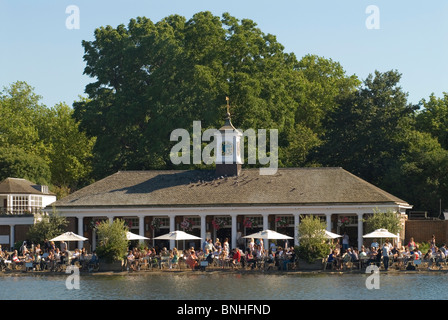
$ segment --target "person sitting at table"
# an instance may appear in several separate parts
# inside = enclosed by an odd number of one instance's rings
[[[74,265],[75,263],[80,261],[80,254],[79,249],[76,248],[73,253],[71,261],[71,265]]]
[[[169,263],[169,269],[172,269],[172,266],[177,265],[179,262],[179,254],[177,248],[173,248],[173,250],[171,252]]]
[[[444,262],[446,257],[444,253],[443,253],[441,249],[438,249],[436,254],[435,257],[436,266],[440,268],[438,269],[442,269],[441,262]]]
[[[335,250],[330,250],[330,254],[328,256],[327,261],[327,265],[328,263],[331,267],[331,269],[336,268],[337,268],[336,265]]]
[[[34,256],[28,253],[27,253],[24,259],[25,266],[27,263],[31,263],[31,267],[27,267],[26,266],[25,271],[28,271],[30,269],[32,270],[34,267]]]
[[[232,251],[232,260],[231,258],[232,268],[233,268],[240,264],[241,260],[241,254],[238,248],[234,248]]]
[[[428,266],[432,261],[432,251],[433,250],[429,249],[428,250],[423,257],[423,261],[426,262],[428,262]]]
[[[14,250],[11,260],[14,262],[14,265],[21,265],[23,264],[18,254],[18,251],[16,250]]]
[[[127,270],[129,271],[131,268],[134,272],[135,270],[135,257],[133,253],[133,250],[129,250],[129,252],[127,256]]]
[[[294,263],[295,261],[295,256],[296,258],[295,252],[293,247],[290,247],[288,251],[283,262],[283,267],[282,269],[287,271],[287,267],[288,263]]]
[[[247,265],[251,265],[251,269],[253,270],[255,268],[256,262],[255,258],[251,250],[249,249],[247,249],[245,253],[245,261]]]
[[[376,247],[372,246],[370,250],[368,264],[369,265],[376,262],[377,258],[377,254],[378,254]]]
[[[205,260],[207,261],[209,266],[211,266],[213,263],[214,256],[212,251],[208,251],[210,250],[207,248],[206,249],[205,256]]]
[[[192,271],[195,270],[195,267],[198,266],[198,259],[194,250],[190,250],[190,252],[189,252],[185,262],[192,270]]]

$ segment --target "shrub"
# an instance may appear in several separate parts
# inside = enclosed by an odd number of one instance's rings
[[[126,236],[128,229],[125,225],[124,220],[116,219],[111,224],[108,220],[100,222],[97,226],[97,233],[99,241],[99,245],[97,246],[96,250],[98,257],[108,263],[111,263],[115,261],[119,261],[125,258],[128,249],[129,243]]]
[[[298,227],[298,231],[300,239],[300,245],[296,247],[296,251],[299,258],[305,260],[310,263],[314,262],[317,259],[323,259],[329,254],[330,250],[330,246],[325,235],[325,224],[318,218],[310,215],[300,219],[301,221]]]

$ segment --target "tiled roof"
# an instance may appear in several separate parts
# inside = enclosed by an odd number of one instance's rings
[[[176,171],[169,170],[133,171],[120,171],[73,193],[54,203],[58,207],[106,207],[125,206],[168,207],[191,206],[220,206],[277,205],[307,205],[330,204],[375,203],[408,203],[384,191],[341,168],[280,168],[275,175],[260,175],[258,169],[243,169],[241,175],[236,177],[215,177],[214,171],[200,170]]]
[[[7,178],[0,182],[0,194],[37,194],[41,195],[46,194],[50,194],[41,192],[36,184],[29,181],[25,179],[17,178]]]

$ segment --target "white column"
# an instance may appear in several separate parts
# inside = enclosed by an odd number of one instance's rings
[[[175,231],[175,216],[173,215],[169,217],[170,221],[170,232],[173,231]],[[170,249],[174,248],[175,246],[175,242],[174,240],[170,240]]]
[[[330,231],[331,233],[331,215],[333,214],[329,213],[326,213],[325,215],[326,217],[327,231]]]
[[[15,225],[10,225],[10,248],[8,248],[8,252],[12,246],[12,248],[14,247],[15,233]]]
[[[300,214],[294,214],[294,245],[299,245],[300,241],[298,231],[298,227],[300,223]]]
[[[231,247],[230,249],[236,248],[237,246],[237,216],[238,215],[235,214],[231,215]]]
[[[84,232],[83,227],[84,226],[83,221],[83,217],[81,216],[79,216],[77,217],[78,221],[78,235],[83,236],[84,236]],[[81,249],[82,249],[83,245],[83,241],[78,241],[78,248]]]
[[[357,213],[358,219],[358,250],[361,250],[361,247],[363,243],[363,232],[364,234],[363,227],[363,213]]]
[[[109,219],[109,223],[112,224],[114,219],[114,216],[109,216],[108,219]]]
[[[263,214],[263,230],[267,230],[268,228],[268,218],[269,214]],[[266,239],[263,240],[264,244],[264,248],[267,249],[269,248],[269,241]]]
[[[139,216],[139,234],[140,236],[144,236],[144,216]],[[143,243],[144,241],[145,240],[140,240],[139,243]]]
[[[200,218],[200,225],[201,230],[200,237],[202,238],[202,242],[204,242],[206,237],[206,217],[205,215],[201,215]],[[201,242],[201,246],[202,248],[202,244]]]

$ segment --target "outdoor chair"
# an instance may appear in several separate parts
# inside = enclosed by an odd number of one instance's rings
[[[149,263],[149,267],[151,270],[154,269],[158,269],[160,268],[159,261],[157,257],[150,257]]]
[[[268,271],[269,270],[272,268],[273,270],[275,266],[275,263],[273,259],[271,260],[266,260],[264,264],[264,270]]]
[[[329,269],[332,270],[334,269],[334,261],[328,261],[328,255],[325,259],[323,264],[324,268],[322,269],[327,270]]]
[[[149,269],[150,265],[149,267],[149,263],[150,257],[148,256],[144,256],[146,257],[141,258],[139,262],[139,270],[145,270]]]
[[[25,271],[32,271],[34,267],[34,266],[33,262],[26,262],[25,265]]]
[[[180,270],[181,270],[180,263],[180,258],[178,258],[177,262],[172,262],[170,259],[169,263],[169,267],[172,271],[173,270],[177,268]]]
[[[207,266],[209,265],[208,261],[202,260],[204,261],[200,261],[199,266],[200,266],[200,270],[203,271],[205,271]]]
[[[22,262],[18,262],[18,263],[14,261],[12,261],[11,265],[11,269],[14,270],[21,270],[22,268],[23,263]]]
[[[160,259],[160,269],[163,269],[164,267],[169,268],[169,256],[161,256]]]
[[[96,271],[100,270],[99,269],[99,262],[98,258],[94,259],[91,258],[88,263],[87,267],[89,272]]]
[[[292,262],[288,262],[286,265],[286,271],[292,270],[296,270],[297,268],[297,263],[298,263],[297,259],[293,259],[295,260]]]

